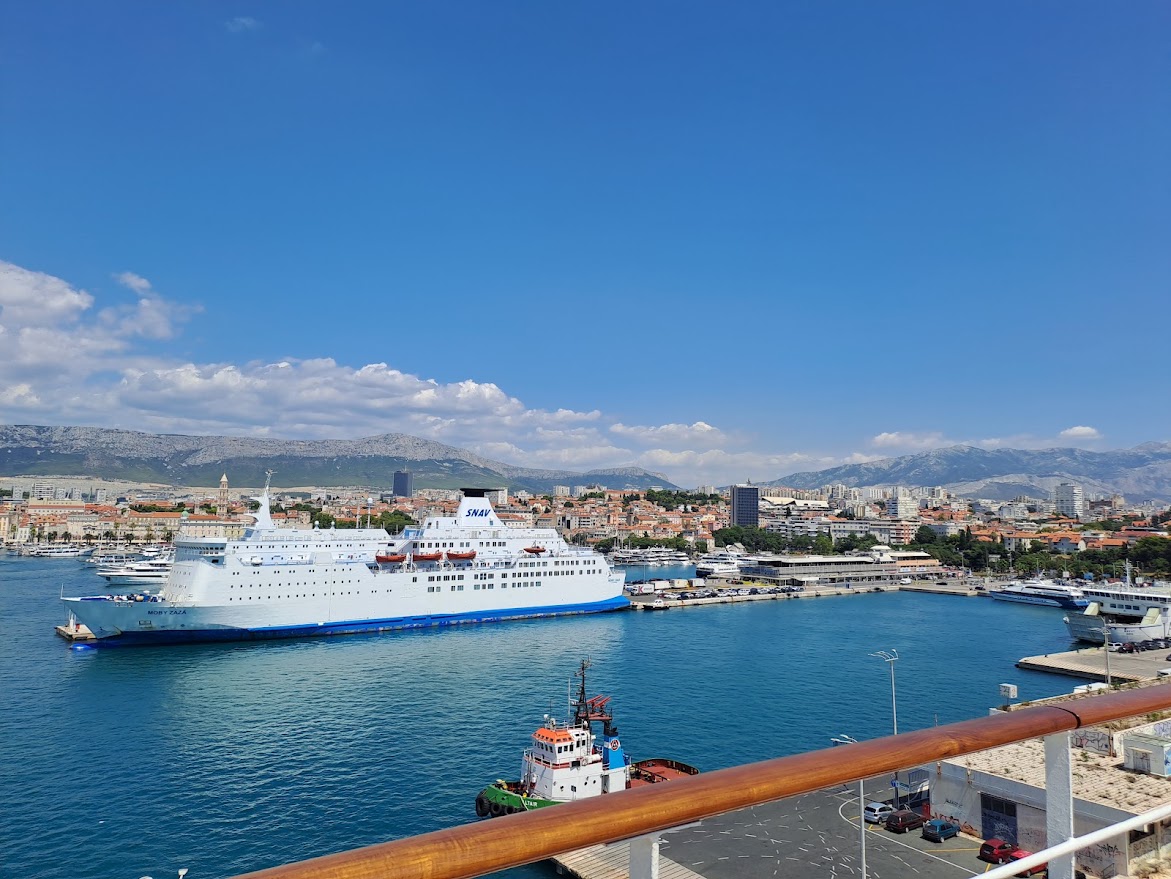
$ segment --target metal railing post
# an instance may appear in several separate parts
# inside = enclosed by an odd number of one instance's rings
[[[659,848],[660,840],[657,834],[650,834],[633,838],[629,842],[629,873],[630,879],[659,879]]]
[[[1046,785],[1046,847],[1053,847],[1072,838],[1074,833],[1074,811],[1073,806],[1070,733],[1067,731],[1044,736],[1044,754]],[[1074,879],[1074,854],[1070,852],[1049,860],[1048,879]]]

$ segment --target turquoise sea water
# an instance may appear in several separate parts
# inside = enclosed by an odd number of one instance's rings
[[[225,876],[475,820],[472,801],[483,784],[518,773],[521,752],[545,711],[564,717],[568,679],[583,655],[594,658],[589,690],[611,694],[623,739],[633,757],[670,756],[710,769],[828,746],[831,735],[880,736],[891,731],[890,679],[887,664],[866,654],[895,648],[899,727],[903,731],[985,715],[1001,682],[1017,683],[1023,700],[1070,690],[1075,681],[1013,668],[1021,656],[1067,649],[1061,611],[971,598],[896,593],[750,603],[373,635],[253,644],[71,651],[52,631],[63,619],[57,594],[95,593],[103,584],[77,560],[40,560],[0,556],[0,739],[4,761],[0,775],[0,875],[7,877],[166,877],[187,866],[190,879]],[[553,875],[536,867],[517,872],[530,876]]]

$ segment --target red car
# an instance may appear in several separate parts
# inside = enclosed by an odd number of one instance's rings
[[[990,864],[1002,864],[1007,862],[1013,852],[1018,850],[1016,844],[992,837],[981,845],[977,858]]]
[[[1018,877],[1027,877],[1046,872],[1048,867],[1047,862],[1036,865],[1014,875]],[[1018,848],[1009,853],[1008,857],[1008,861],[1013,862],[1018,861],[1032,854],[1033,853]]]

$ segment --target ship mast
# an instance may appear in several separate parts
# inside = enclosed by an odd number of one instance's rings
[[[573,704],[574,716],[574,725],[588,728],[594,720],[603,723],[603,734],[608,737],[617,734],[617,728],[613,723],[612,711],[607,707],[612,697],[601,695],[586,697],[586,671],[592,664],[591,660],[587,658],[582,660],[579,670],[574,675],[580,679],[577,697]]]

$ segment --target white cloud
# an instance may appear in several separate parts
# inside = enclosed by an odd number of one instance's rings
[[[272,362],[205,362],[177,360],[151,341],[176,338],[197,308],[168,299],[146,278],[130,270],[117,273],[114,280],[135,295],[132,304],[98,303],[93,295],[55,277],[0,261],[0,422],[112,426],[161,432],[266,436],[299,439],[351,438],[398,431],[464,448],[493,459],[531,468],[583,470],[634,465],[666,473],[669,480],[686,486],[772,480],[792,472],[873,460],[877,457],[957,444],[940,432],[887,431],[872,437],[870,450],[843,457],[753,449],[751,437],[738,436],[699,419],[655,425],[627,425],[599,410],[534,409],[496,384],[468,379],[444,383],[397,369],[385,362],[352,366],[327,358],[286,358]],[[1030,447],[1058,444],[1026,436],[968,441],[971,445]],[[1064,432],[1063,437],[1091,441],[1090,428],[1076,427]]]
[[[802,453],[766,453],[754,451],[728,451],[720,449],[675,451],[663,449],[650,449],[635,457],[635,462],[646,469],[687,474],[686,485],[712,484],[725,485],[750,480],[755,482],[775,480],[784,474],[833,466],[841,462],[835,458],[814,456]]]
[[[242,33],[256,30],[262,27],[262,22],[250,16],[237,16],[225,22],[225,28],[231,33]]]
[[[925,434],[918,434],[911,432],[894,431],[881,433],[871,438],[871,445],[877,448],[882,448],[908,450],[924,450],[956,444],[944,438],[943,433],[933,432]]]
[[[74,321],[93,305],[93,297],[85,291],[75,289],[61,279],[39,272],[31,271],[10,263],[0,261],[0,323],[6,331],[22,327],[45,327]]]
[[[113,276],[121,284],[141,295],[146,295],[152,292],[152,287],[149,281],[136,273],[126,271]]]
[[[1064,439],[1081,440],[1093,440],[1100,439],[1102,435],[1098,430],[1090,426],[1073,426],[1060,432],[1059,436]]]
[[[610,432],[634,442],[645,444],[660,444],[678,448],[694,447],[713,448],[726,444],[727,438],[722,431],[702,421],[698,421],[690,425],[673,423],[657,426],[628,426],[621,423],[615,423],[609,427]]]

